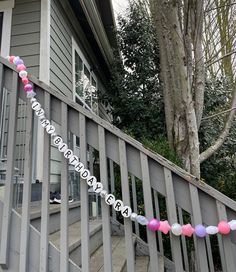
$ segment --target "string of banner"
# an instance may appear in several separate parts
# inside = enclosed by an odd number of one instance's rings
[[[129,218],[133,221],[137,221],[141,225],[147,226],[150,231],[160,231],[165,234],[167,234],[171,231],[176,236],[184,235],[190,237],[194,234],[199,237],[204,237],[207,235],[213,235],[219,233],[223,235],[229,234],[231,230],[236,230],[236,220],[231,220],[230,222],[224,221],[220,221],[217,226],[206,226],[199,224],[194,227],[190,224],[181,225],[177,223],[170,225],[167,220],[162,221],[155,218],[149,219],[144,216],[134,213],[129,206],[125,206],[122,200],[116,199],[114,195],[109,193],[103,188],[103,184],[97,181],[96,177],[90,174],[90,172],[83,164],[76,155],[74,155],[72,150],[68,148],[68,146],[61,137],[57,135],[55,128],[45,116],[45,112],[35,97],[36,95],[33,89],[33,85],[29,81],[27,72],[23,60],[17,56],[8,56],[7,58],[9,62],[16,65],[16,68],[22,81],[27,97],[32,105],[32,107],[42,126],[51,137],[55,145],[64,156],[79,174],[81,178],[87,182],[88,186],[92,187],[94,192],[100,195],[105,200],[106,204],[112,206],[116,212],[120,212],[124,218]]]

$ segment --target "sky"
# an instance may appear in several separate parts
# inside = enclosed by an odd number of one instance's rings
[[[117,19],[117,15],[120,13],[126,12],[125,11],[128,6],[128,0],[112,0],[113,7],[115,16]]]

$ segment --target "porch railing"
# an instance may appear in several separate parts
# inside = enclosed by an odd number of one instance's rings
[[[88,164],[87,153],[96,158],[98,168],[94,174],[101,180],[108,192],[121,194],[125,205],[131,205],[134,211],[143,212],[150,219],[154,217],[166,219],[171,223],[178,222],[182,224],[188,222],[194,224],[216,225],[219,220],[230,220],[236,218],[236,203],[211,187],[195,178],[162,157],[146,149],[142,145],[113,126],[69,99],[63,96],[35,78],[30,78],[36,89],[38,100],[44,108],[47,118],[60,125],[62,138],[66,141],[70,134],[79,138],[80,160],[93,171],[93,163]],[[104,272],[113,272],[111,241],[111,218],[116,221],[120,221],[124,226],[125,245],[127,260],[127,271],[135,272],[135,249],[133,243],[133,234],[147,241],[150,260],[150,271],[161,271],[159,256],[162,256],[172,264],[172,271],[194,271],[209,272],[218,271],[231,272],[236,271],[236,235],[233,231],[230,235],[200,238],[193,236],[193,238],[177,237],[170,234],[164,237],[161,233],[151,232],[127,219],[122,222],[117,214],[113,211],[102,200],[101,205],[103,244]],[[14,174],[18,100],[26,101],[25,95],[17,74],[12,65],[1,59],[0,64],[0,90],[6,88],[10,93],[10,109],[7,151],[7,161],[4,208],[1,223],[0,265],[7,268],[8,262],[11,216],[13,197],[13,182]],[[22,207],[20,258],[19,271],[27,271],[30,215],[30,211],[32,171],[32,141],[34,119],[31,105],[27,103],[27,118],[25,148],[23,197]],[[50,137],[45,132],[43,149],[44,153],[43,162],[43,172],[41,218],[40,271],[48,271],[49,219],[50,163]],[[68,164],[63,157],[61,163],[61,193],[62,197],[60,229],[61,229],[60,262],[61,272],[69,271],[68,220]],[[90,261],[89,214],[88,187],[85,182],[80,182],[81,217],[81,249],[82,271],[89,271]]]

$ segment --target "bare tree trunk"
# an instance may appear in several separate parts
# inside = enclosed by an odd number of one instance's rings
[[[186,55],[186,42],[183,36],[182,27],[179,16],[179,8],[175,1],[153,0],[151,2],[151,7],[154,17],[159,39],[161,62],[161,72],[164,85],[165,112],[168,135],[168,139],[182,159],[184,168],[195,176],[200,177],[199,149],[198,130],[195,112],[192,90],[192,61],[189,55]]]

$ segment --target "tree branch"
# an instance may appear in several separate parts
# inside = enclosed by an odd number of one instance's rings
[[[204,162],[204,161],[210,157],[221,147],[229,133],[235,114],[236,110],[236,87],[234,84],[234,86],[232,106],[231,108],[234,110],[231,110],[225,123],[224,128],[219,137],[212,146],[211,146],[206,150],[200,154],[200,163]]]
[[[236,50],[233,51],[228,53],[219,58],[208,64],[207,63],[207,68],[217,62],[221,60],[234,54],[236,54]]]
[[[205,10],[205,13],[215,10],[229,6],[231,6],[236,5],[236,2],[232,3],[219,6],[209,9]]]
[[[236,107],[232,108],[231,108],[227,110],[223,111],[220,112],[213,115],[202,118],[202,121],[204,121],[215,117],[229,112],[236,109]]]

